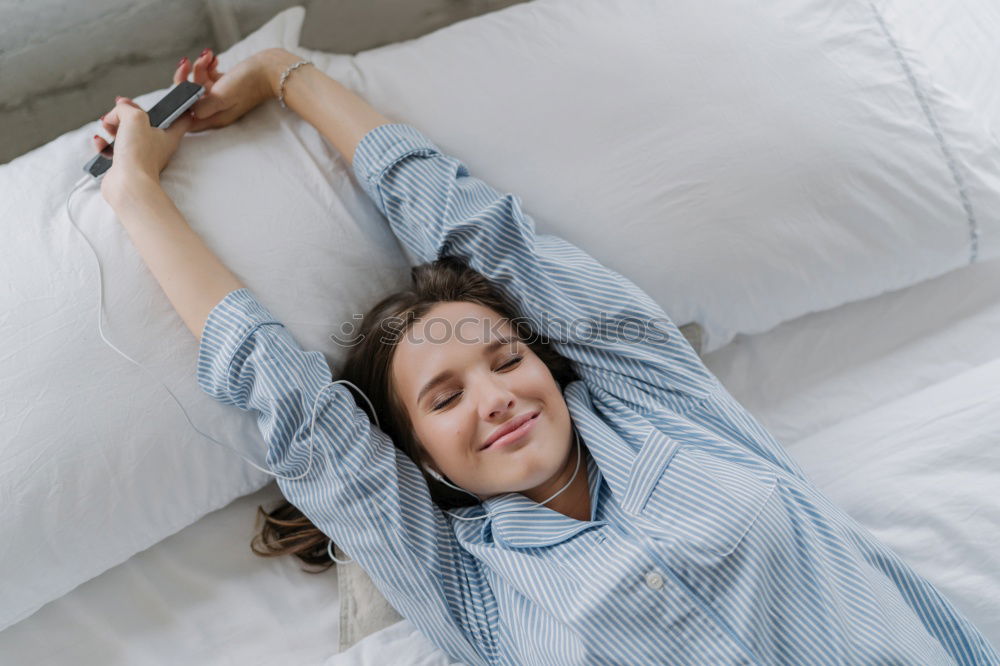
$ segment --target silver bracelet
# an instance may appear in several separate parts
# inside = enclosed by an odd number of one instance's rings
[[[306,60],[300,60],[300,61],[288,67],[281,75],[279,87],[279,102],[282,108],[286,110],[287,106],[284,101],[284,90],[286,79],[291,73],[293,71],[303,65],[310,64],[314,64],[310,61]]]

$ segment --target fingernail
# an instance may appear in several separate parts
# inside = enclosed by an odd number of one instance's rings
[[[120,101],[125,98],[121,96],[116,96],[115,100],[117,104]]]
[[[96,140],[100,138],[99,135],[95,135],[92,137]]]
[[[210,52],[210,48],[205,48],[201,53],[199,57],[203,57],[208,53]]]
[[[184,57],[183,57],[179,60],[178,65],[179,67],[184,65],[184,64],[188,62],[188,58],[186,56]]]

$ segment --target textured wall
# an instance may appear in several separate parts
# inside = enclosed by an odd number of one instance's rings
[[[350,53],[421,36],[453,22],[515,4],[524,0],[217,0],[0,0],[0,164],[97,118],[113,106],[115,95],[134,96],[165,84],[182,56],[193,58],[206,46],[223,51],[241,36],[250,33],[282,9],[299,4],[307,9],[301,42],[307,48]]]

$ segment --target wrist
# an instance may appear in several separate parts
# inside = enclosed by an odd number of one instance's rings
[[[260,52],[264,82],[265,93],[271,98],[277,99],[279,95],[280,79],[283,71],[303,58],[280,48],[272,48]]]
[[[139,173],[117,180],[106,177],[102,180],[101,190],[111,207],[117,212],[139,203],[146,201],[162,192],[162,188],[159,178],[148,174]]]

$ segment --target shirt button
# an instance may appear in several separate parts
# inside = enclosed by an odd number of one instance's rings
[[[663,585],[663,580],[661,575],[655,572],[651,572],[646,574],[645,579],[646,583],[650,588],[655,590],[660,589]]]

